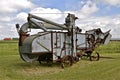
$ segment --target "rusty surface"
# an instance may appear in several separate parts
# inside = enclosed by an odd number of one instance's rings
[[[29,35],[29,34],[22,32],[18,34],[20,35],[19,39],[19,46],[21,46],[23,42]]]

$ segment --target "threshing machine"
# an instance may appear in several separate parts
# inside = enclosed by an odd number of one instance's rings
[[[109,43],[111,36],[109,32],[111,31],[108,31],[104,33],[103,33],[100,28],[87,31],[85,33],[81,33],[81,29],[75,25],[75,20],[78,19],[74,14],[69,14],[69,12],[67,16],[65,19],[65,23],[63,24],[59,24],[55,22],[49,20],[32,14],[29,14],[27,20],[29,21],[25,23],[20,27],[19,24],[16,24],[16,27],[19,34],[19,53],[22,59],[27,62],[31,62],[38,61],[41,63],[43,62],[50,63],[58,62],[62,64],[60,65],[63,67],[70,65],[71,65],[75,62],[80,60],[79,59],[83,56],[91,57],[90,58],[90,60],[99,60],[99,53],[97,52],[93,53],[96,55],[92,55],[97,44],[105,44]],[[27,34],[29,33],[31,29],[39,29],[43,30],[35,34]],[[84,52],[86,54],[81,54]]]

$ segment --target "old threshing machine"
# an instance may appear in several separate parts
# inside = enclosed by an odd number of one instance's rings
[[[79,60],[82,56],[86,56],[90,58],[90,60],[99,60],[99,53],[95,52],[94,51],[94,50],[98,44],[107,44],[110,40],[111,35],[110,35],[109,31],[103,33],[100,28],[87,31],[85,33],[81,33],[81,29],[79,27],[75,26],[75,20],[78,19],[74,14],[68,14],[66,18],[65,19],[65,23],[63,24],[59,24],[55,22],[30,14],[28,16],[28,21],[19,28],[19,24],[16,24],[16,27],[18,31],[20,37],[19,38],[19,52],[22,59],[27,62],[39,61],[40,63],[45,62],[49,64],[50,63],[58,62],[61,63],[62,68],[63,67],[72,65],[73,63]],[[33,35],[27,34],[29,33],[31,29],[40,29],[43,30]],[[81,54],[84,52],[86,54]],[[96,55],[93,55],[94,54]]]

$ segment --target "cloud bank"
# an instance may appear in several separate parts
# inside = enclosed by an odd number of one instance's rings
[[[120,39],[119,33],[120,27],[120,15],[112,16],[107,16],[101,17],[103,16],[98,17],[93,15],[101,9],[97,6],[98,3],[103,2],[104,4],[108,4],[114,6],[120,6],[120,1],[118,0],[98,0],[94,1],[88,0],[85,2],[86,1],[82,1],[79,3],[83,5],[80,9],[74,10],[69,10],[61,11],[61,10],[56,8],[42,7],[37,5],[32,2],[32,0],[1,0],[0,5],[1,9],[0,7],[0,39],[2,39],[6,37],[18,37],[17,30],[16,32],[15,24],[18,23],[21,25],[27,21],[28,12],[29,13],[48,19],[54,21],[58,23],[64,23],[65,20],[64,20],[67,14],[68,13],[72,13],[76,15],[79,19],[76,21],[76,25],[80,27],[84,31],[91,29],[97,28],[101,28],[103,31],[107,31],[107,30],[111,29],[111,33],[115,38],[119,37]],[[56,13],[57,14],[52,14],[52,13]],[[45,14],[46,13],[48,14]]]
[[[0,7],[0,13],[6,14],[7,12],[7,14],[10,13],[16,12],[22,9],[27,9],[27,8],[31,9],[35,7],[37,5],[35,5],[31,2],[28,0],[2,0],[0,1],[0,5],[1,9]]]

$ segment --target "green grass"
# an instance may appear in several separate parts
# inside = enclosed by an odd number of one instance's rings
[[[11,41],[0,41],[0,56],[5,55],[18,55],[18,41],[13,41],[15,40]]]
[[[100,58],[100,60],[98,61],[96,61],[82,60],[74,64],[73,66],[63,69],[60,68],[59,64],[54,64],[51,67],[46,65],[47,64],[41,65],[37,62],[31,63],[27,63],[22,60],[19,55],[18,50],[18,46],[16,41],[12,42],[13,41],[8,42],[10,41],[3,42],[5,41],[0,41],[0,80],[119,80],[120,78],[120,42],[110,42],[110,44],[105,46],[101,46],[97,49],[101,56],[107,57],[109,58]]]
[[[120,53],[120,41],[113,41],[111,42],[107,45],[103,45],[101,46],[97,49],[99,52],[104,54],[105,53],[109,53],[107,54],[111,53],[109,54],[114,53],[112,54],[116,53]]]

